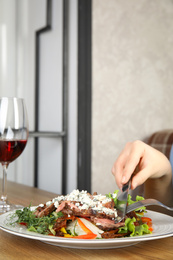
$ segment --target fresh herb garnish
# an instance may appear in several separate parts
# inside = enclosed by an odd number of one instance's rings
[[[31,209],[30,207],[26,207],[22,210],[16,210],[16,211],[11,218],[12,218],[16,219],[16,216],[17,218],[18,219],[14,221],[13,224],[16,223],[26,225],[27,229],[30,231],[36,232],[42,234],[47,234],[54,233],[53,231],[52,233],[53,227],[53,226],[58,218],[63,216],[63,213],[61,212],[54,212],[47,216],[40,217],[38,218]]]

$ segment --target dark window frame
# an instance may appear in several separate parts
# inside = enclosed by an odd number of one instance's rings
[[[81,190],[84,189],[91,193],[91,111],[92,89],[91,84],[92,80],[91,69],[91,26],[92,0],[78,0],[78,120],[78,142],[77,147],[78,151],[77,172],[77,188]],[[68,114],[68,70],[67,66],[68,58],[68,22],[69,0],[64,0],[63,3],[63,72],[63,128],[62,132],[47,132],[39,131],[39,93],[40,87],[39,78],[40,64],[39,66],[40,58],[40,35],[50,30],[52,25],[52,0],[47,0],[46,19],[46,25],[42,28],[36,31],[36,39],[35,43],[36,47],[35,60],[36,67],[35,72],[35,130],[30,132],[30,136],[34,138],[34,152],[35,156],[34,169],[34,186],[38,188],[38,153],[39,139],[40,137],[53,138],[62,138],[63,142],[62,177],[62,195],[67,193],[67,138],[68,127],[67,122]]]
[[[92,15],[92,0],[79,0],[78,3],[78,187],[80,190],[84,189],[91,193],[91,131],[92,101],[92,89],[91,85],[92,81],[92,76],[91,59],[92,51],[91,47],[92,39]]]

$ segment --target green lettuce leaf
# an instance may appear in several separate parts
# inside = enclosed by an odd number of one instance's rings
[[[107,197],[113,199],[115,204],[115,208],[119,207],[118,206],[117,197],[118,199],[118,194],[119,190],[115,190],[114,193],[112,193],[106,194]],[[137,194],[136,199],[134,202],[131,198],[133,197],[129,194],[128,195],[128,201],[127,199],[128,205],[130,205],[138,201],[143,200],[145,199],[143,197],[138,195]],[[141,207],[135,210],[136,211],[144,211],[145,213],[146,207],[144,206]]]
[[[106,194],[107,197],[113,199],[115,204],[115,209],[117,205],[117,199],[119,190],[115,190],[114,193],[112,193]]]
[[[130,205],[138,201],[144,200],[145,199],[141,196],[138,196],[137,194],[136,199],[136,201],[134,201],[131,199],[132,197],[129,193],[128,196],[128,205]],[[146,207],[144,206],[141,207],[136,209],[135,211],[145,211],[146,209]]]
[[[140,235],[149,234],[151,233],[147,224],[143,224],[138,226],[135,226],[134,222],[136,222],[136,218],[133,217],[131,220],[131,218],[127,218],[125,221],[125,226],[120,228],[119,229],[118,233],[126,233],[131,232],[130,236],[133,237],[131,236],[136,236]]]

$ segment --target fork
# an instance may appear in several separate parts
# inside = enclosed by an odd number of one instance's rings
[[[173,207],[169,207],[165,205],[159,201],[155,199],[144,199],[146,200],[142,200],[134,203],[128,206],[127,205],[127,209],[126,213],[128,213],[136,209],[142,207],[140,206],[144,206],[155,205],[160,206],[167,209],[168,210],[173,211]]]

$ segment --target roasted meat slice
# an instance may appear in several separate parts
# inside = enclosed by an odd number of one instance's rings
[[[65,219],[63,219],[63,216],[62,218],[58,218],[54,225],[53,229],[57,232],[58,231],[63,227],[66,227],[67,223],[67,220]]]
[[[83,205],[78,202],[74,201],[61,201],[56,211],[57,212],[61,211],[63,214],[72,215],[80,217],[89,217],[94,216],[100,218],[105,218],[112,219],[116,216],[115,215],[114,213],[110,214],[106,214],[105,212],[96,210],[90,207],[85,209],[78,207]],[[114,208],[114,202],[113,200],[111,201],[104,204],[103,203],[103,207],[105,207],[113,210]]]
[[[91,217],[91,221],[96,224],[97,227],[105,231],[107,231],[119,228],[120,227],[122,227],[126,224],[123,222],[115,223],[114,220],[112,220],[104,218]]]
[[[53,212],[55,209],[54,203],[50,204],[52,205],[46,206],[46,205],[45,203],[43,207],[38,206],[40,207],[37,207],[36,211],[33,213],[38,217],[48,216],[51,212]]]

